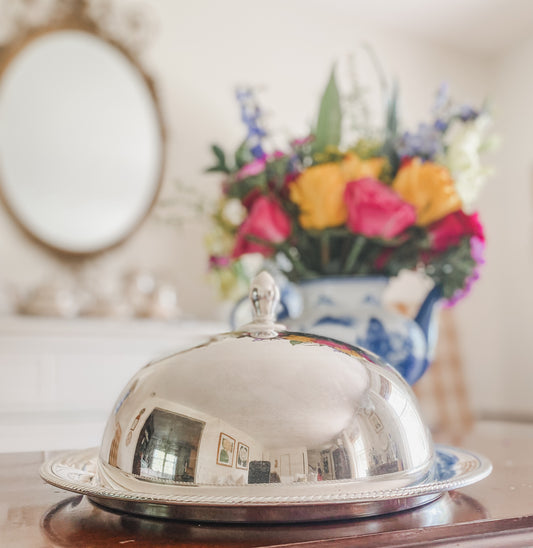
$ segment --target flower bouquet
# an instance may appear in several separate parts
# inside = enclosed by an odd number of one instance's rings
[[[397,118],[397,88],[388,93],[382,127],[361,130],[353,143],[343,143],[343,119],[346,115],[333,72],[322,97],[315,127],[309,134],[288,144],[285,150],[266,150],[268,135],[262,124],[261,112],[252,89],[236,92],[248,135],[233,155],[229,156],[217,145],[211,146],[217,162],[208,171],[224,173],[222,196],[213,215],[214,229],[209,238],[211,272],[216,275],[223,293],[228,296],[236,281],[246,275],[245,262],[251,256],[274,260],[278,268],[293,282],[332,276],[395,276],[403,269],[416,269],[431,277],[451,305],[467,293],[479,274],[479,267],[483,263],[484,231],[477,213],[473,212],[473,203],[490,171],[481,164],[480,156],[489,146],[490,117],[486,108],[476,109],[451,102],[446,85],[439,89],[430,119],[413,131],[400,131]]]

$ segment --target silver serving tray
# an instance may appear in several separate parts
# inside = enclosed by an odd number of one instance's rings
[[[387,481],[335,481],[283,484],[259,484],[243,486],[197,486],[197,495],[180,495],[180,486],[172,486],[171,492],[163,493],[155,483],[153,493],[139,493],[105,484],[96,473],[98,448],[61,454],[42,465],[40,473],[42,478],[49,483],[66,490],[86,495],[94,502],[111,509],[147,516],[207,522],[297,522],[319,520],[337,520],[379,515],[413,508],[435,500],[444,493],[475,483],[490,474],[492,466],[489,460],[478,454],[462,449],[441,445],[435,445],[435,464],[432,477],[406,487],[387,488]]]

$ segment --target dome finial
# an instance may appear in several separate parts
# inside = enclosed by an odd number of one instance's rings
[[[254,321],[267,321],[274,322],[276,318],[276,308],[280,299],[280,292],[272,276],[266,271],[261,271],[252,281],[249,293],[249,296],[252,304]]]
[[[238,331],[247,331],[252,335],[259,338],[271,338],[277,336],[278,332],[286,330],[285,326],[276,323],[276,311],[280,298],[280,291],[273,277],[267,271],[261,271],[251,282],[249,294],[253,312],[253,320],[249,323],[241,327]]]

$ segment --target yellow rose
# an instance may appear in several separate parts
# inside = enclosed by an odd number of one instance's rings
[[[320,230],[329,227],[338,226],[344,224],[347,218],[347,210],[343,197],[346,183],[364,177],[372,177],[377,178],[383,167],[384,159],[380,158],[374,158],[367,160],[362,160],[353,153],[348,153],[340,163],[328,163],[308,168],[290,186],[290,199],[300,207],[300,222],[303,228]]]
[[[311,167],[304,171],[290,186],[290,199],[300,207],[300,224],[306,229],[322,229],[343,224],[347,217],[347,212],[343,197],[346,181],[343,176],[339,163],[328,163]]]
[[[383,168],[385,160],[384,158],[372,158],[367,160],[363,160],[353,153],[347,153],[341,164],[341,169],[346,182],[352,181],[366,177],[371,177],[375,179],[379,179],[379,176]]]
[[[417,214],[417,225],[426,226],[461,208],[462,204],[456,191],[454,182],[449,171],[445,167],[429,162],[422,162],[416,157],[407,165],[399,170],[392,184],[393,189],[406,201],[415,207]]]

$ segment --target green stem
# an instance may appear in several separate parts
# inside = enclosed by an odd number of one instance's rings
[[[298,261],[294,257],[291,253],[289,245],[285,242],[278,244],[276,244],[250,234],[249,234],[244,237],[248,240],[271,248],[276,252],[281,252],[288,258],[297,274],[299,279],[304,279],[309,277],[307,271],[303,265]]]
[[[294,271],[298,273],[298,279],[304,279],[308,277],[307,269],[301,264],[301,262],[295,259],[290,250],[290,248],[285,242],[278,247],[278,250],[284,254],[287,257],[294,269]]]
[[[343,273],[347,274],[352,271],[361,252],[367,240],[361,235],[357,236],[352,246],[344,266]]]
[[[321,260],[322,272],[327,272],[327,266],[329,262],[330,255],[329,240],[329,235],[325,232],[320,235],[320,246]]]

